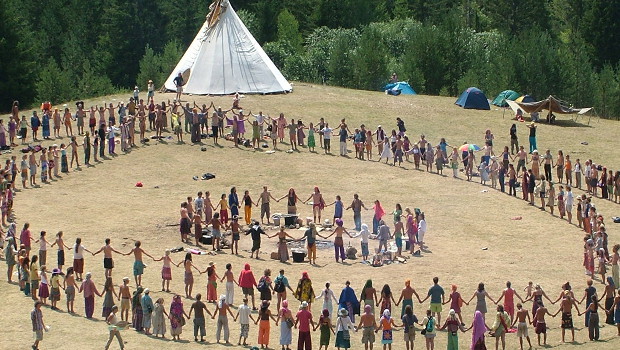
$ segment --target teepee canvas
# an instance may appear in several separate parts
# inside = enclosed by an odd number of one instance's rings
[[[210,11],[201,29],[165,83],[165,89],[170,90],[177,90],[173,80],[180,72],[184,79],[183,93],[191,94],[208,94],[219,95],[236,93],[259,94],[288,92],[292,90],[291,86],[263,50],[237,15],[228,0],[214,0],[210,7]]]

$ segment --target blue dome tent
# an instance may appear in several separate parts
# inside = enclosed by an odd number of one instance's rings
[[[390,83],[384,86],[383,91],[387,91],[388,94],[395,95],[403,94],[408,95],[415,95],[417,94],[411,86],[406,82],[398,82],[396,83]]]
[[[471,87],[466,89],[457,100],[455,104],[467,109],[491,110],[490,109],[489,101],[483,92],[477,88]]]

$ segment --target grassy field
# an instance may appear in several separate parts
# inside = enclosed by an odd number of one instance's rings
[[[233,256],[228,253],[195,257],[194,263],[205,270],[209,261],[216,262],[220,276],[226,263],[232,263],[236,276],[245,262],[250,262],[258,279],[265,267],[275,272],[283,268],[294,286],[302,271],[308,271],[318,296],[324,283],[330,280],[337,296],[348,278],[359,296],[365,279],[372,278],[377,289],[387,282],[398,295],[405,279],[410,279],[417,292],[424,296],[436,275],[446,291],[455,283],[467,301],[480,282],[484,282],[490,295],[497,300],[508,279],[520,294],[529,281],[540,284],[554,301],[559,294],[563,283],[569,280],[581,298],[586,280],[582,266],[582,231],[575,226],[518,200],[479,184],[414,170],[411,162],[399,167],[331,155],[309,152],[303,147],[299,153],[285,153],[286,144],[273,154],[236,147],[224,141],[216,148],[210,139],[205,141],[207,152],[200,152],[200,145],[178,144],[173,140],[141,146],[132,151],[68,174],[38,188],[20,191],[15,198],[15,217],[19,228],[28,221],[34,236],[41,230],[46,230],[50,239],[57,230],[64,230],[67,245],[80,236],[88,249],[98,249],[108,236],[116,249],[129,252],[135,240],[141,240],[146,251],[159,258],[166,249],[180,245],[177,223],[179,203],[200,191],[210,191],[214,201],[235,185],[240,192],[248,189],[256,201],[263,185],[268,185],[275,197],[280,198],[292,186],[304,201],[315,186],[319,186],[329,204],[339,194],[347,206],[357,192],[368,208],[378,198],[390,213],[396,204],[425,211],[429,229],[426,240],[430,250],[406,262],[373,269],[355,260],[342,264],[335,263],[332,250],[319,250],[318,265],[280,263],[269,259],[269,253],[276,250],[275,238],[263,243],[264,250],[259,260],[249,260],[250,236],[241,237],[242,256]],[[500,110],[482,111],[464,110],[454,105],[454,98],[422,96],[387,96],[381,93],[302,84],[296,84],[294,93],[287,95],[247,96],[240,101],[244,109],[276,116],[281,111],[289,118],[317,122],[321,116],[334,126],[344,117],[351,127],[364,123],[372,129],[381,123],[387,131],[395,127],[395,117],[403,118],[413,141],[423,132],[434,146],[442,136],[451,144],[459,145],[464,142],[483,144],[485,129],[491,129],[495,135],[496,149],[509,144],[510,113]],[[562,150],[573,158],[591,158],[613,169],[620,169],[617,153],[619,123],[612,121],[579,119],[576,123],[561,115],[559,126],[538,125],[538,142],[540,149]],[[83,317],[83,299],[78,294],[75,315],[43,309],[44,319],[51,328],[40,348],[57,348],[67,344],[86,349],[101,348],[107,339],[107,328],[101,317],[90,322]],[[33,303],[15,286],[3,282],[0,286],[0,307],[4,314],[0,324],[5,333],[1,343],[3,348],[27,348],[32,339],[29,316]],[[560,318],[548,319],[550,347],[616,349],[620,344],[616,329],[607,325],[601,329],[602,342],[593,345],[588,340],[582,317],[574,317],[578,330],[575,344],[560,344]],[[128,349],[172,348],[172,341],[152,338],[129,330],[122,333]],[[151,288],[153,300],[163,296],[167,310],[173,294],[159,291],[161,263],[148,262],[142,285]],[[118,284],[123,276],[131,276],[132,257],[115,256],[114,282]],[[86,271],[91,271],[100,291],[104,283],[101,256],[86,257]],[[231,97],[185,96],[185,100],[230,107]],[[595,199],[596,207],[606,217],[619,216],[619,204]],[[205,345],[193,343],[191,321],[182,334],[183,348],[198,349]],[[182,270],[173,268],[172,292],[183,294]],[[207,338],[210,348],[223,349],[229,347],[214,344],[215,321],[207,320]],[[194,292],[206,293],[206,276],[195,278]],[[279,328],[272,324],[270,348],[278,348]],[[612,222],[608,224],[610,247],[620,240]],[[193,181],[192,176],[212,172],[217,178],[207,181]],[[513,333],[507,336],[507,349],[518,349],[518,341]],[[404,349],[401,331],[396,331],[393,349]],[[352,335],[352,349],[361,349],[361,332]],[[464,307],[463,315],[469,326],[474,309],[473,305]],[[231,321],[231,341],[236,344],[240,327]],[[447,335],[441,332],[436,339],[437,349],[445,348]],[[520,142],[527,143],[526,126],[518,124]],[[251,326],[249,343],[256,344],[258,326]],[[272,204],[272,212],[286,212],[285,202]],[[420,319],[428,305],[416,304],[414,310]],[[300,206],[301,217],[311,216],[311,206]],[[472,334],[461,335],[461,348],[468,346]],[[353,228],[351,211],[345,214],[345,227]],[[371,224],[373,211],[363,212],[363,222]],[[100,316],[102,298],[96,300],[95,316]],[[320,312],[320,302],[311,307],[316,320]],[[359,240],[346,237],[344,242],[359,247]],[[424,348],[424,343],[419,333],[415,348]],[[313,333],[313,348],[318,349],[318,333]],[[292,236],[301,237],[304,231],[288,230]],[[172,255],[174,262],[182,261],[183,253]],[[240,303],[241,291],[237,290],[234,303]],[[106,102],[129,96],[105,97]],[[330,206],[323,217],[331,217],[333,210]],[[144,188],[133,187],[138,180],[144,183]],[[595,285],[602,294],[603,286],[598,280]],[[85,101],[87,106],[105,99]],[[55,262],[54,254],[48,254],[48,262]],[[293,301],[290,306],[296,311],[299,302]],[[170,95],[156,95],[158,99],[175,97]],[[188,312],[192,300],[184,300]],[[66,138],[44,144],[67,142]],[[552,305],[548,308],[554,314],[558,306]],[[59,304],[64,311],[64,294]],[[489,301],[489,312],[495,308]],[[519,215],[523,220],[510,220]]]

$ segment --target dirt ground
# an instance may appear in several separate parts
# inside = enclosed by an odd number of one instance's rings
[[[339,194],[347,206],[357,192],[370,210],[373,200],[379,199],[389,214],[396,204],[425,211],[429,229],[426,238],[429,250],[405,263],[373,268],[360,263],[359,259],[336,264],[333,249],[319,250],[318,266],[301,263],[283,264],[269,258],[269,253],[276,250],[276,238],[264,242],[260,260],[249,259],[250,236],[242,236],[239,257],[225,251],[216,255],[194,256],[194,263],[203,270],[213,260],[221,276],[227,262],[232,264],[236,277],[246,261],[251,264],[257,279],[267,267],[275,273],[283,267],[293,287],[303,271],[309,272],[317,296],[326,281],[330,281],[337,296],[348,279],[359,296],[365,279],[372,278],[376,289],[388,282],[397,297],[405,279],[411,279],[413,287],[424,297],[435,275],[446,291],[455,283],[467,301],[481,281],[496,300],[509,279],[521,296],[529,280],[540,284],[553,301],[558,297],[563,283],[569,280],[580,299],[587,280],[582,267],[582,230],[521,201],[474,182],[414,170],[411,162],[398,167],[334,155],[308,152],[306,148],[294,153],[285,153],[286,144],[273,154],[233,146],[231,142],[222,141],[220,147],[213,146],[211,138],[204,141],[206,152],[189,143],[189,134],[184,145],[172,140],[150,142],[131,151],[70,173],[38,188],[22,190],[15,196],[15,219],[19,228],[28,221],[35,238],[40,230],[47,230],[49,240],[61,229],[68,245],[80,236],[88,250],[98,250],[109,236],[115,248],[127,253],[138,239],[147,252],[159,258],[166,249],[179,246],[178,213],[180,202],[200,191],[210,191],[213,202],[235,185],[241,194],[247,188],[256,201],[264,184],[279,199],[292,186],[304,201],[318,185],[329,204]],[[395,128],[395,117],[402,117],[413,140],[423,132],[434,146],[442,136],[455,146],[465,141],[481,144],[487,127],[495,133],[496,149],[509,144],[510,113],[499,110],[473,111],[455,107],[453,98],[421,96],[386,96],[380,93],[298,84],[290,95],[247,96],[240,101],[246,111],[261,111],[274,117],[282,110],[288,118],[317,122],[323,116],[333,127],[344,117],[351,127],[364,123],[374,130],[378,123],[388,130]],[[540,149],[550,148],[554,157],[560,147],[573,158],[593,158],[615,170],[620,168],[617,152],[618,122],[596,119],[573,122],[561,116],[559,126],[539,125],[538,142]],[[83,300],[79,294],[75,306],[77,316],[65,313],[63,293],[60,311],[43,310],[44,321],[51,327],[40,348],[59,348],[70,342],[71,346],[87,349],[102,348],[107,338],[107,328],[101,317],[91,321],[84,319]],[[29,314],[33,303],[14,286],[3,282],[0,286],[2,348],[28,349],[32,336]],[[601,330],[601,343],[589,343],[582,317],[575,316],[576,344],[561,344],[560,318],[549,318],[548,347],[616,349],[620,343],[616,328],[606,325]],[[121,332],[128,350],[179,347],[171,341],[167,323],[167,340],[157,339],[129,330]],[[143,285],[151,289],[153,300],[163,296],[168,311],[173,293],[159,292],[161,263],[148,260]],[[132,257],[115,255],[114,283],[132,274]],[[91,271],[98,288],[103,289],[102,257],[86,257],[86,271]],[[184,100],[230,107],[231,97],[185,96]],[[619,215],[620,205],[595,198],[596,207],[607,219]],[[205,344],[193,343],[191,323],[184,327],[180,348],[203,349]],[[183,270],[173,267],[172,292],[183,294]],[[207,320],[207,337],[209,348],[224,349],[224,345],[215,345],[215,321]],[[206,293],[206,274],[195,278],[194,292]],[[279,328],[272,323],[270,348],[278,348]],[[612,221],[608,226],[610,247],[620,239]],[[405,349],[401,329],[394,334],[394,350]],[[474,310],[474,304],[463,308],[465,323],[469,326]],[[447,335],[441,331],[434,342],[438,349],[445,348]],[[518,340],[514,334],[507,335],[507,349],[518,349]],[[231,341],[236,345],[240,327],[231,320]],[[208,172],[215,174],[216,179],[194,181],[191,177]],[[361,332],[352,335],[352,349],[361,349]],[[421,319],[428,305],[415,302],[414,311]],[[527,128],[518,123],[520,142],[527,144]],[[286,212],[286,202],[272,203],[272,212]],[[471,332],[460,335],[461,349],[469,346]],[[249,344],[256,345],[258,326],[251,326]],[[311,216],[311,206],[298,206],[301,217]],[[352,212],[345,212],[345,227],[353,229]],[[362,221],[370,225],[373,213],[364,210]],[[359,248],[359,239],[345,238],[345,243]],[[321,304],[314,303],[311,309],[317,321]],[[101,298],[96,298],[95,315],[101,316]],[[319,332],[313,333],[313,349],[318,349]],[[333,216],[333,206],[323,212],[324,219]],[[415,348],[424,348],[424,342],[419,333]],[[241,289],[235,291],[235,305],[241,302]],[[171,254],[175,263],[183,259],[183,253]],[[302,237],[302,230],[287,230],[293,236]],[[55,262],[54,254],[48,254],[48,266]],[[601,294],[604,286],[596,279],[595,285]],[[295,311],[300,303],[291,300],[291,308]],[[551,313],[557,312],[557,305],[548,305]],[[133,186],[139,181],[145,184],[141,189]],[[67,142],[66,138],[43,144]],[[187,312],[192,300],[184,300]],[[85,102],[101,104],[102,99]],[[530,327],[533,344],[537,341]],[[489,312],[495,305],[488,301]],[[220,284],[218,294],[225,292]]]

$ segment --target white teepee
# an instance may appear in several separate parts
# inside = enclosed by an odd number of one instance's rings
[[[185,80],[182,92],[190,94],[211,94],[215,95],[230,94],[237,92],[251,94],[275,93],[288,92],[292,90],[291,86],[263,50],[237,15],[228,0],[214,0],[205,22],[190,46],[166,81],[164,86],[168,90],[176,90],[174,79],[180,72]]]

